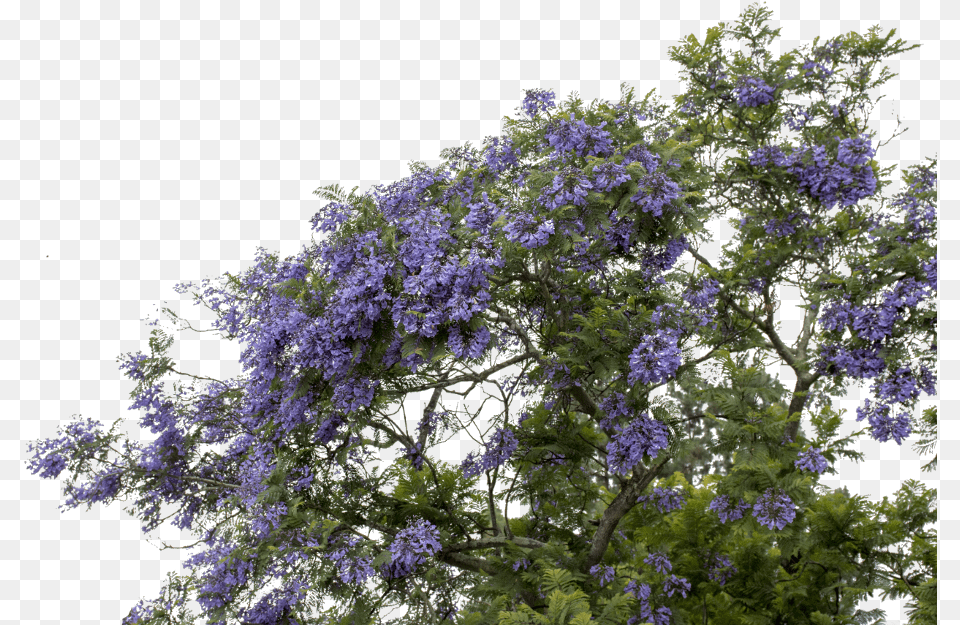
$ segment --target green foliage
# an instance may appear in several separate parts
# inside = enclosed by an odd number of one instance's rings
[[[399,342],[400,356],[420,355],[427,360],[416,374],[381,363],[392,342],[393,324],[382,318],[373,327],[369,353],[361,340],[352,344],[354,373],[382,383],[371,404],[351,414],[346,435],[322,456],[314,422],[295,429],[281,445],[273,436],[279,423],[267,417],[255,436],[272,441],[275,463],[262,482],[257,505],[286,504],[286,511],[266,538],[255,540],[239,515],[243,496],[228,474],[206,479],[205,503],[218,502],[220,536],[244,545],[230,556],[250,560],[255,581],[291,550],[313,556],[306,565],[313,588],[343,603],[323,615],[327,624],[373,625],[388,597],[400,597],[410,612],[397,625],[440,625],[435,598],[458,592],[469,602],[452,621],[457,625],[618,625],[638,615],[637,587],[651,588],[651,605],[670,608],[675,625],[824,625],[877,623],[884,615],[855,608],[872,591],[910,599],[910,625],[936,621],[936,491],[909,480],[892,501],[875,502],[821,485],[821,475],[796,468],[799,454],[816,446],[832,472],[839,459],[863,460],[851,447],[865,430],[840,438],[841,417],[826,396],[840,394],[844,376],[831,372],[813,382],[814,345],[837,337],[816,329],[812,313],[831,292],[844,292],[859,304],[898,273],[919,277],[936,247],[899,244],[908,224],[878,227],[889,247],[865,243],[866,215],[840,210],[835,217],[820,217],[815,230],[771,244],[757,224],[746,226],[715,267],[698,256],[698,269],[668,272],[665,288],[652,288],[637,255],[574,232],[556,232],[543,247],[530,249],[498,237],[504,263],[492,277],[490,309],[460,324],[462,329],[513,332],[524,353],[523,374],[544,395],[528,399],[518,424],[503,388],[504,411],[494,419],[517,438],[517,448],[506,463],[468,480],[460,468],[424,457],[420,470],[404,456],[381,472],[366,469],[368,447],[414,446],[417,437],[387,426],[386,408],[411,392],[436,389],[432,410],[446,379],[451,367],[450,323],[426,339],[408,331]],[[608,130],[623,152],[641,144],[663,163],[684,194],[659,218],[630,202],[648,172],[639,160],[624,167],[631,180],[612,193],[589,192],[585,207],[568,204],[537,214],[538,221],[579,217],[590,233],[610,226],[612,208],[635,219],[634,241],[664,245],[684,234],[697,254],[707,220],[732,208],[758,206],[789,210],[812,204],[790,175],[753,167],[746,155],[758,146],[782,143],[783,101],[748,108],[729,105],[735,79],[750,75],[797,95],[819,96],[809,110],[825,123],[803,127],[798,142],[825,144],[866,130],[852,112],[889,74],[869,84],[870,73],[883,57],[910,50],[871,29],[866,37],[853,33],[831,40],[841,44],[832,79],[792,71],[806,55],[795,51],[772,59],[769,46],[779,32],[765,26],[771,11],[751,4],[737,24],[709,28],[702,44],[692,35],[670,52],[685,67],[690,89],[675,101],[702,113],[670,113],[648,93],[640,103],[624,84],[619,108],[607,102],[585,108],[575,95],[539,120],[504,120],[504,131],[529,167],[523,189],[465,165],[475,148],[443,151],[459,183],[533,211],[541,192],[563,175],[547,165],[551,150],[536,154],[548,124],[571,117]],[[682,345],[682,363],[663,398],[649,399],[658,384],[626,384],[631,355],[658,306],[680,304],[682,291],[708,276],[719,283],[715,325],[687,329],[698,345]],[[404,580],[379,580],[376,594],[341,584],[327,542],[341,532],[362,537],[351,554],[378,567],[394,559],[387,547],[354,528],[369,526],[388,536],[420,518],[436,526],[443,548]],[[613,431],[602,426],[600,400],[621,391],[637,412],[646,412],[668,428],[668,446],[622,475],[612,474],[605,458]],[[332,185],[315,192],[350,214],[329,240],[343,245],[356,235],[378,229],[380,248],[395,259],[403,236],[369,198]],[[279,295],[316,316],[337,287],[311,265],[304,280],[287,280],[268,292],[249,292],[245,282],[227,275],[246,306]],[[742,518],[722,522],[709,505],[720,495],[751,504],[770,489],[782,490],[796,506],[796,517],[781,530],[768,529],[749,508]],[[802,336],[793,347],[782,344],[773,316],[778,300],[775,288],[795,266],[806,313]],[[152,355],[140,364],[143,377],[130,398],[137,398],[174,367],[165,354],[173,340],[157,329],[150,339]],[[302,372],[286,404],[314,393],[316,415],[332,413],[334,386],[315,369]],[[460,246],[447,246],[460,259],[480,234],[463,224],[470,207],[454,193],[443,211]],[[113,431],[81,446],[69,466],[75,477],[116,438]],[[668,554],[672,574],[690,583],[690,590],[666,595],[666,576],[645,561],[654,553]],[[584,271],[556,261],[585,246],[609,272]],[[931,452],[937,437],[937,410],[931,407],[918,422],[922,454]],[[918,309],[899,332],[925,330],[935,346],[936,311]],[[765,371],[767,355],[786,362],[798,378],[792,392]],[[650,501],[658,487],[681,493],[684,505],[664,513]],[[310,468],[316,477],[310,488],[294,493],[287,478],[299,468]],[[852,86],[844,114],[832,115],[830,87]],[[239,389],[225,388],[217,417],[229,415],[243,397]],[[155,612],[149,624],[190,622],[168,605]],[[458,373],[458,381],[479,385],[502,367]],[[171,578],[166,596],[197,589],[194,578]],[[726,580],[710,573],[715,557],[728,558],[735,569]],[[814,234],[830,246],[814,263],[804,244]],[[724,39],[745,41],[752,54],[723,54]],[[906,362],[911,351],[904,340],[881,355]],[[826,267],[836,256],[857,269],[848,277]],[[590,155],[571,166],[589,174],[604,160]],[[435,182],[417,201],[438,202],[444,187]],[[712,86],[703,73],[722,66],[729,75]],[[161,480],[132,465],[126,479]],[[718,365],[717,380],[706,380],[698,364]],[[815,439],[799,428],[801,413],[811,418]],[[728,153],[720,166],[703,162],[712,151]],[[282,391],[285,378],[275,371],[268,391]],[[404,287],[395,274],[385,284],[394,296]],[[192,454],[200,432],[189,432],[183,446]],[[515,500],[530,504],[530,512],[510,515]],[[878,176],[878,193],[886,183],[876,161],[867,164]],[[498,481],[512,479],[506,492],[493,494]],[[224,431],[238,433],[238,423],[223,419]],[[262,269],[275,270],[278,258],[269,256]],[[859,68],[854,76],[838,71],[851,64]],[[641,128],[641,112],[656,120]],[[137,502],[140,513],[153,502]]]

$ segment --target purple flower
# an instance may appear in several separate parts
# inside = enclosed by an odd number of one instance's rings
[[[668,488],[655,487],[650,495],[643,495],[637,498],[637,503],[643,503],[645,510],[649,501],[652,502],[658,509],[662,513],[667,513],[680,508],[685,504],[685,494],[682,488],[676,490]]]
[[[722,556],[714,554],[712,558],[708,563],[709,570],[708,575],[711,580],[718,583],[722,586],[739,570],[735,567],[733,567],[730,558],[726,556]]]
[[[812,446],[810,449],[800,454],[799,459],[794,463],[799,469],[821,474],[829,467],[828,462],[823,456],[820,449]]]
[[[840,141],[837,161],[842,164],[851,167],[859,166],[868,163],[877,151],[871,147],[871,140],[868,134],[863,134],[856,138],[847,138]]]
[[[594,577],[598,577],[601,587],[613,581],[615,577],[615,569],[610,566],[602,566],[598,564],[590,568],[590,572]]]
[[[774,100],[774,89],[766,84],[762,79],[758,78],[749,77],[744,80],[737,93],[738,104],[742,107],[758,107],[769,103]]]
[[[662,216],[665,208],[671,207],[671,201],[680,198],[682,190],[678,184],[661,172],[656,172],[645,177],[641,180],[640,189],[629,200],[634,203],[644,212],[650,213],[656,217]]]
[[[588,126],[583,119],[577,120],[575,114],[570,112],[569,121],[561,119],[559,123],[551,124],[545,136],[547,143],[554,148],[557,154],[563,156],[569,153],[582,157],[589,155],[601,157],[608,157],[613,155],[614,149],[610,133],[601,129],[608,123],[603,121],[598,127]]]
[[[485,162],[490,171],[498,175],[509,166],[517,167],[519,165],[518,160],[519,152],[514,148],[512,139],[508,138],[503,138],[502,143],[500,137],[493,137],[483,154]]]
[[[755,516],[761,524],[771,529],[777,528],[781,530],[789,523],[793,521],[796,515],[796,506],[789,497],[781,490],[770,488],[758,498],[753,508]]]
[[[525,558],[523,558],[517,561],[516,561],[513,567],[513,570],[516,571],[522,566],[526,570],[529,566],[531,564],[529,560]]]
[[[786,167],[789,162],[781,149],[777,146],[768,145],[759,147],[749,154],[749,161],[753,166],[763,168],[768,168],[772,165],[776,167]]]
[[[527,213],[521,212],[510,216],[504,230],[507,239],[512,242],[519,242],[525,249],[535,249],[546,244],[550,235],[555,232],[553,219],[545,219],[540,223]]]
[[[613,436],[607,445],[608,463],[610,470],[621,475],[625,475],[639,463],[646,454],[655,459],[660,451],[668,446],[668,432],[666,426],[657,420],[649,418],[645,413],[624,428],[618,425],[613,426],[619,433]]]
[[[885,403],[906,403],[919,397],[920,391],[917,384],[917,379],[913,375],[909,367],[900,367],[884,381],[876,380],[871,389],[877,396],[879,400]]]
[[[646,334],[641,337],[641,342],[630,355],[630,372],[628,376],[628,384],[634,384],[639,380],[641,384],[656,383],[662,383],[673,377],[681,363],[681,351],[678,345],[680,333],[667,327],[655,335]]]
[[[392,578],[401,577],[411,574],[418,564],[424,561],[424,556],[434,556],[442,547],[439,538],[439,532],[433,524],[425,520],[421,519],[409,527],[397,533],[389,549],[393,556],[386,574]]]
[[[609,192],[618,186],[631,180],[630,176],[626,171],[625,167],[612,162],[608,161],[595,166],[593,170],[593,189],[598,191]]]
[[[684,291],[682,296],[684,300],[688,302],[693,309],[697,310],[698,326],[703,326],[707,325],[715,313],[714,307],[720,289],[719,282],[711,278],[705,278],[698,288]]]
[[[909,413],[901,412],[895,419],[891,415],[890,406],[880,403],[872,406],[871,399],[866,399],[863,407],[857,407],[857,422],[867,418],[873,429],[872,435],[878,442],[885,442],[892,437],[898,445],[912,432],[912,426]]]
[[[522,104],[523,111],[532,119],[537,117],[538,112],[546,110],[555,106],[554,100],[556,96],[552,90],[535,89],[525,90],[526,95]]]
[[[684,578],[679,578],[675,575],[672,575],[663,582],[663,591],[668,595],[666,596],[671,597],[675,591],[679,591],[682,597],[686,598],[687,594],[691,589],[691,584]]]
[[[470,478],[497,467],[503,464],[512,455],[518,444],[515,434],[508,428],[498,428],[486,446],[486,450],[479,462],[474,459],[474,452],[471,452],[461,465],[464,477]]]
[[[646,557],[643,561],[654,567],[657,572],[664,574],[672,570],[672,565],[665,554],[661,552],[653,552]]]
[[[662,252],[655,254],[650,247],[645,248],[641,254],[641,264],[644,270],[644,276],[647,281],[654,281],[660,284],[664,284],[664,279],[655,275],[672,268],[681,254],[688,248],[688,242],[684,236],[680,236],[678,239],[673,239],[667,244]]]
[[[745,511],[751,507],[741,498],[738,505],[732,505],[727,495],[720,495],[715,497],[709,506],[710,510],[717,512],[721,522],[724,523],[742,518]]]
[[[586,197],[588,192],[593,189],[593,184],[585,173],[574,167],[569,167],[556,174],[551,183],[542,190],[539,200],[548,210],[554,210],[567,204],[582,206],[587,203]]]

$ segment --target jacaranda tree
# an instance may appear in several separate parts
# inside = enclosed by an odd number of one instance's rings
[[[174,504],[173,526],[198,532],[202,546],[156,600],[136,605],[123,623],[193,623],[186,602],[195,597],[208,623],[376,623],[390,606],[407,607],[400,623],[516,624],[763,623],[875,623],[883,614],[856,609],[872,591],[912,598],[912,623],[933,623],[936,617],[935,492],[909,481],[891,502],[874,503],[818,483],[840,458],[864,459],[848,448],[860,433],[901,445],[916,427],[935,433],[936,412],[913,415],[920,391],[936,393],[936,160],[903,171],[903,187],[891,202],[880,193],[889,180],[873,158],[878,147],[867,129],[868,91],[890,79],[883,58],[911,49],[872,28],[865,37],[852,32],[772,59],[766,9],[750,6],[735,25],[710,28],[702,45],[693,35],[670,51],[689,85],[674,109],[624,88],[619,103],[555,102],[551,91],[529,90],[518,118],[481,148],[445,150],[440,168],[412,164],[410,177],[359,196],[333,185],[316,191],[329,202],[311,221],[325,239],[282,261],[261,249],[255,267],[193,295],[217,314],[216,330],[243,343],[244,375],[222,381],[181,373],[165,354],[173,339],[154,329],[150,352],[121,357],[126,375],[137,382],[132,405],[158,439],[140,445],[88,418],[67,424],[60,438],[38,442],[29,470],[49,479],[69,470],[66,509],[134,495],[133,513],[148,532],[162,524],[160,504]],[[442,398],[459,384],[492,385],[499,412],[481,451],[457,466],[435,460],[429,448],[466,426]],[[837,436],[841,418],[831,403],[851,379],[874,381],[856,416],[870,425],[850,436]],[[781,285],[799,289],[805,313],[799,337],[790,345],[775,320]],[[708,220],[730,212],[736,235],[715,263],[700,253]],[[415,432],[396,419],[404,396],[431,392]],[[724,469],[699,472],[696,486],[683,476],[695,451],[706,463],[730,457]],[[795,377],[784,385],[763,372],[764,357],[790,367]],[[401,454],[381,473],[366,464],[377,450],[397,447]],[[159,382],[168,373],[187,375],[205,388],[175,384],[170,395]],[[669,383],[689,394],[686,414],[676,399],[651,392]],[[724,38],[746,42],[750,56],[721,50]],[[704,382],[703,368],[719,370],[721,382]],[[708,439],[687,429],[692,421],[714,433]],[[685,253],[697,263],[689,272],[676,264]],[[528,513],[511,515],[510,502],[529,504]],[[810,438],[799,429],[802,414],[814,425]]]

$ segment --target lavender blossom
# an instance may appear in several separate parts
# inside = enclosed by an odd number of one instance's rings
[[[657,572],[664,574],[672,570],[672,565],[665,554],[661,552],[652,552],[643,561],[654,567]]]
[[[433,556],[442,548],[439,533],[435,526],[426,520],[421,519],[409,527],[397,533],[389,549],[393,555],[388,572],[388,576],[393,578],[406,576],[413,572],[417,565],[424,561],[424,556]]]
[[[610,566],[603,566],[598,564],[590,568],[591,575],[598,578],[601,586],[602,587],[614,580],[615,576],[615,569]]]
[[[667,595],[668,597],[672,597],[674,592],[679,591],[682,597],[686,598],[687,594],[691,589],[691,585],[686,578],[680,578],[675,575],[672,575],[663,582],[663,590]]]
[[[738,505],[732,505],[727,495],[720,495],[715,497],[709,506],[710,510],[717,512],[720,519],[721,523],[726,523],[729,521],[734,521],[742,518],[745,511],[751,507],[741,498]]]
[[[774,101],[774,89],[766,84],[761,78],[747,77],[737,91],[737,98],[738,104],[742,107],[759,107]]]
[[[801,453],[799,459],[795,461],[794,465],[803,470],[822,474],[829,466],[828,462],[823,456],[820,449],[812,446],[809,450]]]
[[[796,506],[789,497],[781,490],[770,488],[762,494],[758,498],[753,508],[755,516],[761,524],[771,529],[781,530],[788,524],[793,521],[796,515]]]
[[[655,487],[650,495],[643,495],[637,498],[637,503],[643,503],[644,509],[646,509],[649,502],[653,503],[661,513],[667,513],[680,508],[685,504],[685,494],[682,488],[676,490],[668,488]]]
[[[612,437],[607,445],[608,461],[610,470],[621,475],[625,475],[642,461],[643,457],[647,455],[655,459],[660,451],[668,446],[668,432],[665,425],[654,419],[648,418],[646,414],[642,414],[625,428],[618,425],[613,427],[619,432]]]
[[[518,444],[515,434],[508,428],[498,428],[486,446],[487,450],[478,462],[474,457],[474,452],[471,452],[461,465],[464,477],[469,478],[502,465],[514,452]]]
[[[555,106],[554,100],[556,96],[552,90],[535,89],[525,90],[526,95],[522,104],[523,111],[532,119],[537,118],[538,112],[544,111]]]

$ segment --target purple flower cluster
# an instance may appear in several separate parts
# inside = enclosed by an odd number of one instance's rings
[[[839,203],[843,207],[854,205],[861,199],[871,196],[876,189],[876,180],[872,168],[866,165],[875,154],[867,134],[858,138],[839,141],[838,156],[833,163],[828,161],[825,145],[805,145],[787,155],[777,146],[761,146],[750,153],[749,162],[758,168],[783,167],[797,178],[799,191],[805,190],[828,209]]]
[[[647,455],[655,459],[660,451],[668,446],[668,431],[665,425],[643,413],[625,428],[618,425],[613,426],[619,433],[611,437],[607,445],[608,464],[611,471],[621,475],[625,475],[641,462],[643,457]]]
[[[205,611],[212,612],[223,608],[234,600],[240,588],[245,587],[253,578],[255,566],[248,557],[244,557],[240,546],[220,539],[215,539],[206,551],[192,556],[183,563],[184,568],[191,569],[201,564],[205,564],[211,568],[201,577],[198,589],[197,601]]]
[[[474,456],[474,452],[471,452],[461,465],[464,477],[471,478],[485,471],[492,470],[506,462],[516,449],[518,444],[516,437],[512,430],[508,428],[498,428],[489,442],[486,446],[486,450],[479,462]]]
[[[579,169],[574,167],[568,167],[556,174],[550,184],[543,189],[539,201],[549,210],[553,210],[567,204],[582,206],[587,203],[586,195],[594,187],[587,175]]]
[[[885,442],[892,437],[898,445],[913,431],[909,412],[904,411],[899,413],[895,419],[891,415],[891,406],[882,403],[872,404],[870,399],[866,399],[863,406],[857,408],[857,422],[861,421],[866,417],[872,428],[872,437],[879,442]]]
[[[607,131],[602,130],[607,121],[602,122],[598,127],[587,125],[583,119],[578,120],[571,111],[569,121],[561,119],[557,124],[551,124],[545,135],[545,140],[554,149],[556,154],[563,158],[568,154],[574,154],[580,157],[591,155],[599,157],[608,157],[613,155],[614,147],[611,134]]]
[[[654,487],[650,495],[641,495],[636,501],[643,504],[645,510],[648,503],[653,503],[660,512],[664,514],[681,508],[685,503],[685,494],[682,488],[675,490],[670,488]]]
[[[625,395],[619,392],[613,392],[602,397],[599,403],[599,407],[604,411],[605,415],[600,421],[601,427],[605,429],[612,429],[617,420],[623,417],[630,417],[634,414],[634,410]]]
[[[801,453],[795,462],[795,466],[803,470],[822,474],[829,466],[820,449],[816,447],[813,447]]]
[[[665,574],[672,570],[672,565],[666,555],[661,552],[651,552],[644,560],[644,562],[651,565],[658,573]]]
[[[712,320],[716,312],[712,307],[715,305],[717,296],[720,290],[719,282],[711,278],[705,278],[698,287],[684,291],[682,297],[695,311],[698,326],[705,326]]]
[[[643,384],[653,383],[658,384],[665,382],[674,376],[681,363],[681,351],[678,345],[679,341],[679,332],[672,328],[663,328],[656,334],[645,334],[630,356],[630,372],[628,376],[628,384],[634,384],[638,381]]]
[[[822,373],[827,371],[829,364],[835,365],[838,371],[859,379],[876,377],[883,371],[886,363],[880,355],[880,345],[879,343],[867,348],[848,348],[835,344],[827,344],[821,345],[818,363],[818,371]]]
[[[761,78],[747,77],[743,81],[737,92],[737,101],[740,107],[759,107],[774,101],[774,88],[770,87]]]
[[[668,607],[661,606],[654,610],[650,606],[651,587],[645,583],[638,583],[632,579],[625,587],[624,592],[633,596],[640,601],[640,617],[646,622],[651,622],[655,625],[667,625],[672,612]],[[638,617],[634,616],[627,621],[628,625],[634,625],[639,621]]]
[[[555,227],[552,219],[545,219],[541,222],[527,213],[520,212],[512,215],[504,229],[506,237],[511,242],[518,242],[526,249],[534,249],[547,244],[550,235],[555,232]]]
[[[902,233],[896,240],[907,243],[915,243],[927,240],[936,236],[937,214],[935,201],[937,190],[937,171],[931,166],[917,166],[916,171],[904,175],[905,189],[890,203],[890,207],[903,214]],[[873,234],[881,224],[892,228],[892,217],[885,216],[869,228],[869,237],[875,241],[880,234]],[[936,280],[927,278],[932,288],[936,289]],[[932,260],[936,264],[936,257]]]
[[[761,524],[771,529],[775,527],[780,530],[793,521],[796,515],[796,506],[787,494],[781,490],[770,488],[759,496],[753,508],[755,516]]]
[[[664,284],[666,280],[659,274],[672,268],[682,253],[688,248],[689,244],[684,235],[669,241],[661,252],[655,253],[648,247],[641,252],[641,265],[644,271],[644,279],[655,284]]]
[[[515,167],[519,166],[518,158],[523,155],[514,147],[512,139],[506,137],[501,141],[501,137],[491,137],[488,144],[483,153],[483,158],[490,172],[496,176],[511,166]]]
[[[73,457],[81,453],[82,448],[92,446],[97,441],[97,433],[104,425],[87,417],[86,421],[78,420],[67,425],[64,429],[64,436],[58,439],[45,439],[36,444],[28,443],[28,451],[35,451],[35,455],[30,460],[28,466],[29,471],[35,475],[39,473],[41,478],[57,479],[67,465],[67,458]],[[89,448],[88,454],[93,450]]]
[[[409,527],[398,532],[388,550],[393,554],[391,563],[384,568],[386,578],[404,577],[412,573],[418,564],[424,561],[424,557],[431,557],[442,548],[439,533],[435,526],[429,522],[421,519]]]
[[[555,106],[555,93],[551,90],[535,89],[525,90],[525,97],[522,103],[522,108],[526,115],[532,119],[536,118],[539,111],[545,111]]]
[[[797,230],[797,225],[809,227],[812,223],[811,217],[802,211],[796,211],[791,213],[784,219],[770,219],[765,226],[765,232],[781,238],[787,237],[794,234]],[[793,221],[799,218],[800,222],[796,224]]]
[[[734,505],[731,503],[728,495],[719,495],[712,500],[709,506],[709,509],[716,512],[720,519],[721,523],[725,523],[741,519],[746,511],[751,507],[741,498],[738,504]]]
[[[349,584],[363,584],[367,579],[375,574],[371,564],[373,557],[348,557],[346,553],[358,543],[361,537],[353,536],[343,537],[343,543],[341,547],[326,554],[329,559],[336,563],[339,573],[339,579],[343,582]]]
[[[672,575],[663,582],[663,590],[667,595],[668,597],[672,597],[674,592],[679,591],[682,597],[686,598],[687,594],[691,589],[691,585],[687,579],[679,577],[675,575]]]
[[[838,372],[860,378],[877,378],[871,388],[877,396],[877,405],[871,408],[869,402],[858,410],[858,421],[868,417],[873,429],[872,435],[876,440],[885,441],[892,437],[899,445],[911,430],[909,418],[902,413],[896,420],[892,419],[889,404],[896,403],[906,404],[917,400],[921,389],[931,395],[935,394],[935,377],[926,365],[921,365],[915,374],[909,367],[900,367],[880,379],[889,364],[880,355],[884,341],[893,340],[895,326],[907,309],[916,307],[923,301],[925,284],[908,277],[897,282],[893,289],[882,294],[880,304],[854,305],[848,296],[843,299],[831,301],[822,308],[819,322],[825,331],[838,333],[848,326],[860,340],[871,342],[866,348],[849,348],[837,343],[825,343],[821,345],[817,371],[827,372],[832,365]]]
[[[618,186],[631,180],[630,176],[623,165],[617,164],[611,161],[605,161],[595,166],[592,172],[593,178],[593,183],[592,188],[597,191],[609,192]]]
[[[604,235],[604,239],[609,249],[613,250],[618,248],[627,253],[633,245],[633,234],[636,229],[633,219],[629,217],[629,214],[621,217],[618,209],[615,209],[610,216],[611,225]]]
[[[650,213],[656,217],[662,216],[665,208],[670,208],[673,200],[680,198],[682,191],[678,184],[661,172],[657,172],[646,176],[640,181],[640,189],[629,200],[639,206],[642,211]]]
[[[254,625],[277,625],[281,623],[300,623],[290,615],[290,611],[299,601],[302,597],[302,593],[306,592],[310,588],[309,584],[299,579],[285,580],[285,586],[281,589],[274,589],[258,601],[253,607],[240,609],[237,621]]]
[[[865,304],[857,307],[848,300],[834,301],[823,308],[819,323],[826,331],[841,331],[843,327],[850,326],[861,339],[868,341],[879,341],[892,335],[894,325],[906,308],[915,308],[921,299],[923,286],[910,278],[899,282],[895,288],[884,295],[884,301],[878,305]]]
[[[598,564],[591,567],[590,570],[591,575],[598,579],[601,587],[613,581],[615,577],[615,569],[610,566],[603,566]]]
[[[717,582],[721,586],[725,585],[734,574],[738,572],[737,568],[733,566],[730,557],[713,554],[712,558],[707,562],[708,576],[711,581]]]

